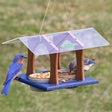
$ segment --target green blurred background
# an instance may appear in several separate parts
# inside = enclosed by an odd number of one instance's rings
[[[16,81],[12,81],[8,96],[0,95],[0,112],[112,112],[112,70],[112,51],[111,47],[112,47],[111,43],[112,33],[112,0],[66,0],[71,18],[72,25],[74,30],[83,28],[94,27],[104,38],[110,42],[110,46],[85,50],[85,57],[94,58],[99,65],[95,67],[86,73],[87,76],[90,76],[99,80],[99,84],[84,86],[76,88],[70,89],[64,89],[48,92],[32,92],[29,86]],[[0,0],[0,43],[18,37],[25,36],[38,35],[48,0]],[[63,0],[51,0],[44,26],[41,34],[48,33],[57,32],[70,30],[70,27],[68,23],[67,18],[65,11]],[[23,44],[14,43],[16,44],[4,45],[0,45],[0,92],[4,86],[2,84],[5,79],[5,75],[14,56],[18,53],[22,53],[27,55],[27,50]],[[36,67],[36,71],[49,69],[49,56],[49,55],[36,57],[36,61],[35,65]],[[68,67],[68,65],[75,57],[75,52],[69,52],[67,53],[62,53],[62,67]],[[26,71],[26,65],[27,61],[26,61],[22,70],[24,74]]]

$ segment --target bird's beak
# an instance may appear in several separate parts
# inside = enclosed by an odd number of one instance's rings
[[[25,56],[24,59],[25,59],[29,58]]]

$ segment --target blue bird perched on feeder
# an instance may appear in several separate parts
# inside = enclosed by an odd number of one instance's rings
[[[23,59],[28,58],[26,57],[22,54],[18,53],[20,54],[17,54],[13,60],[13,61],[10,66],[6,76],[5,82],[3,83],[4,87],[1,93],[2,94],[8,95],[8,93],[11,81],[16,78],[22,68],[23,64]]]
[[[83,62],[84,60],[84,71],[88,71],[93,65],[99,65],[93,61],[96,61],[94,59],[84,58]],[[76,70],[77,62],[75,58],[69,65],[70,72],[75,72],[76,74]]]

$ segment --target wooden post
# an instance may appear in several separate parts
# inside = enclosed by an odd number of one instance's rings
[[[27,70],[26,74],[29,75],[35,73],[35,56],[28,48],[28,59],[27,66]]]
[[[58,83],[58,53],[54,53],[56,54],[50,54],[50,83],[55,84],[57,85]]]
[[[58,53],[58,69],[61,69],[61,53]]]
[[[76,53],[77,67],[76,79],[84,81],[85,80],[84,75],[84,60],[83,62],[84,58],[84,50],[77,50]]]

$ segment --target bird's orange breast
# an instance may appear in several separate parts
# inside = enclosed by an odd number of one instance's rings
[[[20,60],[19,58],[18,63],[22,63],[23,65],[23,62],[21,58]]]

